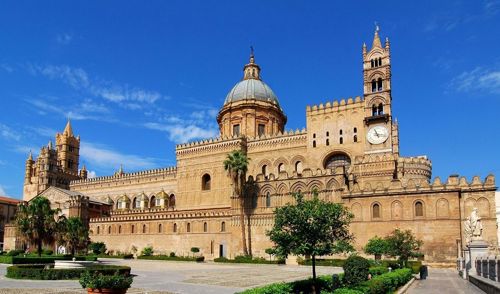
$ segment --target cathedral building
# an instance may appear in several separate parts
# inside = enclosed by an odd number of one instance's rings
[[[85,167],[78,170],[79,137],[74,137],[69,121],[63,134],[57,134],[55,150],[50,144],[43,148],[36,162],[30,156],[26,164],[24,199],[28,200],[39,194],[76,193],[94,202],[97,213],[89,219],[92,240],[105,242],[109,250],[124,252],[152,245],[156,253],[187,255],[191,247],[198,247],[208,260],[221,256],[232,257],[242,254],[241,226],[245,226],[249,248],[254,256],[266,256],[265,249],[273,246],[265,232],[273,226],[273,210],[293,200],[293,193],[300,192],[309,198],[315,190],[321,199],[344,204],[355,215],[349,229],[355,234],[355,246],[359,251],[374,235],[385,236],[396,228],[412,230],[424,243],[422,250],[426,261],[433,263],[449,263],[454,261],[464,247],[463,222],[476,206],[482,218],[484,239],[493,245],[497,243],[495,207],[495,182],[493,174],[481,180],[476,176],[470,180],[454,175],[442,180],[438,178],[432,179],[432,163],[426,156],[408,157],[400,155],[398,125],[393,116],[391,82],[391,51],[389,39],[382,43],[377,29],[370,47],[362,45],[363,95],[306,107],[306,129],[285,131],[287,118],[276,94],[261,78],[261,68],[256,62],[253,52],[243,70],[243,78],[229,92],[216,118],[220,129],[218,138],[176,145],[176,166],[128,173],[121,170],[110,176],[87,178]],[[227,154],[234,150],[243,150],[249,156],[248,180],[258,189],[244,196],[245,223],[240,222],[240,201],[232,193],[231,182],[222,164]]]

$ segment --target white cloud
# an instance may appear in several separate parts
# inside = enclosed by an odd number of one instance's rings
[[[488,92],[494,94],[500,94],[500,70],[490,70],[484,69],[480,67],[476,67],[476,68],[470,71],[466,71],[462,73],[456,77],[450,82],[449,87],[457,91],[462,92],[481,91]]]
[[[4,139],[11,140],[19,141],[21,139],[21,135],[14,131],[9,127],[3,124],[0,124],[0,136],[4,138]]]
[[[155,159],[136,155],[125,154],[115,151],[109,147],[104,145],[81,142],[80,155],[84,161],[89,163],[93,166],[104,168],[116,167],[116,170],[122,163],[125,169],[134,170],[151,168],[157,165]]]
[[[94,171],[88,171],[87,178],[93,178],[97,177],[96,172]]]
[[[7,194],[5,191],[5,190],[2,186],[1,184],[0,187],[0,195],[2,196],[6,196]]]
[[[44,115],[49,112],[58,114],[65,118],[69,118],[73,120],[85,120],[108,121],[114,121],[114,119],[108,114],[109,110],[108,108],[101,104],[94,103],[92,100],[88,99],[84,100],[81,104],[78,104],[73,107],[69,107],[55,106],[62,104],[55,101],[48,102],[40,99],[34,99],[30,100],[25,100],[34,106],[39,110],[39,114]]]
[[[44,66],[34,65],[30,65],[32,74],[40,74],[49,78],[50,79],[58,79],[63,81],[68,84],[72,87],[77,89],[89,87],[90,83],[88,75],[83,69],[79,68],[73,68],[66,65],[48,65]]]
[[[2,63],[1,65],[0,63],[0,68],[1,68],[7,72],[10,73],[14,71],[14,68],[8,64]]]
[[[57,34],[56,39],[57,43],[62,44],[60,45],[65,45],[69,44],[72,40],[73,39],[73,35],[68,33]]]
[[[203,128],[197,126],[193,124],[189,124],[185,125],[179,124],[168,125],[157,123],[147,123],[143,125],[147,128],[167,132],[170,140],[176,143],[181,143],[193,140],[193,139],[208,138],[216,137],[219,133],[217,129],[213,127]]]

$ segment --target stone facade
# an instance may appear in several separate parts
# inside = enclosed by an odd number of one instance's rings
[[[5,231],[5,227],[15,219],[15,215],[17,208],[17,206],[20,201],[20,200],[2,196],[0,196],[0,243],[2,243],[0,247],[0,251],[3,250],[3,243]]]
[[[398,127],[392,113],[390,42],[387,38],[383,47],[377,29],[370,50],[363,44],[363,96],[306,107],[306,128],[302,130],[283,131],[287,118],[272,91],[260,78],[260,68],[256,63],[252,52],[249,63],[244,67],[244,77],[230,92],[217,118],[220,128],[220,137],[176,146],[177,166],[125,174],[122,169],[111,176],[89,178],[72,170],[68,173],[75,177],[67,188],[114,207],[109,215],[90,218],[91,237],[95,241],[104,241],[110,250],[128,252],[134,247],[140,249],[152,245],[157,253],[175,252],[179,255],[187,255],[191,247],[199,247],[207,259],[223,256],[233,257],[242,253],[241,225],[247,226],[248,241],[254,256],[266,256],[264,250],[272,245],[264,233],[272,227],[274,209],[294,200],[291,193],[300,192],[311,198],[312,191],[317,191],[322,199],[342,203],[351,209],[355,216],[351,228],[356,238],[355,245],[359,250],[374,235],[384,236],[395,228],[410,229],[424,242],[423,251],[426,261],[453,263],[464,244],[462,222],[474,207],[478,207],[483,219],[485,240],[497,245],[494,175],[490,175],[482,182],[477,176],[470,180],[454,175],[443,181],[438,178],[431,180],[432,164],[426,156],[406,157],[400,156]],[[245,225],[239,222],[240,201],[232,195],[231,182],[222,164],[230,151],[244,150],[250,159],[248,178],[258,188],[256,193],[245,196]],[[31,181],[25,186],[25,197],[32,197],[35,171],[30,170]]]

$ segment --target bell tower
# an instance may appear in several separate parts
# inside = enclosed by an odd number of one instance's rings
[[[79,155],[80,137],[75,137],[72,130],[71,122],[68,120],[65,128],[62,134],[60,133],[56,134],[56,140],[57,152],[59,164],[63,172],[75,175],[78,175]]]
[[[367,45],[363,44],[362,52],[363,60],[363,90],[365,105],[366,144],[365,153],[390,152],[395,153],[399,152],[398,132],[397,125],[392,119],[391,71],[390,43],[387,37],[383,47],[379,36],[380,28],[376,26],[372,45],[369,51],[367,51]]]

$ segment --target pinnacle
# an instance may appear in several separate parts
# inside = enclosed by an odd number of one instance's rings
[[[68,120],[66,126],[64,130],[63,134],[69,137],[73,137],[74,136],[73,133],[71,123],[69,119]]]

